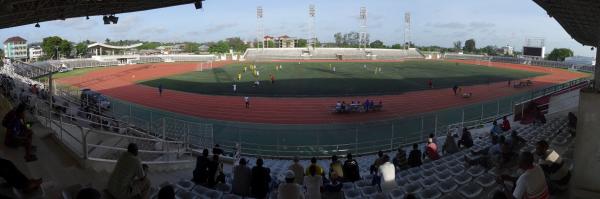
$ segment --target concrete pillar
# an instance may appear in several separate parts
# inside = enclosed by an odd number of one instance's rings
[[[580,96],[577,129],[574,146],[574,154],[572,176],[570,180],[571,184],[571,198],[600,198],[600,167],[600,139],[600,135],[598,132],[600,129],[600,93],[596,92],[597,87],[593,89],[587,88],[581,91]]]

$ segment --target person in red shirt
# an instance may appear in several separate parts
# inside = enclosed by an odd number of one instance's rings
[[[274,85],[275,80],[275,76],[271,74],[270,77],[272,85],[273,83]]]
[[[435,142],[434,143],[432,138],[428,138],[427,144],[425,150],[424,156],[426,155],[429,159],[434,160],[436,160],[440,158],[439,154],[438,153],[437,146]]]
[[[504,132],[505,130],[505,132],[510,130],[511,128],[510,123],[506,116],[503,117],[503,122],[501,128]]]
[[[430,79],[429,78],[428,83],[429,88],[433,88],[432,80]]]

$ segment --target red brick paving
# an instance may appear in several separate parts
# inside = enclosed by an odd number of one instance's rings
[[[486,66],[549,73],[531,79],[535,84],[530,87],[518,89],[508,87],[506,82],[500,82],[482,85],[466,86],[462,88],[464,92],[473,92],[473,98],[466,99],[453,95],[451,89],[438,89],[408,92],[398,95],[347,97],[290,98],[250,97],[251,109],[244,109],[243,96],[219,96],[191,93],[169,90],[165,90],[160,98],[156,88],[140,85],[135,82],[189,72],[197,69],[198,63],[182,63],[170,64],[166,63],[135,65],[119,67],[113,67],[91,72],[83,76],[58,79],[59,83],[94,89],[106,95],[142,105],[173,112],[200,117],[220,120],[259,123],[290,124],[311,124],[346,123],[403,117],[453,107],[466,105],[512,95],[586,76],[585,74],[571,72],[564,70],[533,66],[492,62],[462,61],[457,62],[475,64],[479,63]],[[333,114],[330,107],[338,100],[349,102],[355,100],[365,101],[365,99],[380,100],[384,102],[384,108],[381,112],[369,113]],[[212,67],[220,67],[232,62],[215,62]]]

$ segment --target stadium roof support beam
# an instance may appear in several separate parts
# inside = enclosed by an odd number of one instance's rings
[[[115,14],[147,10],[186,4],[193,4],[195,0],[106,0],[98,1],[100,0],[11,0],[13,1],[0,0],[0,29],[60,19],[64,19],[78,17],[102,15]]]

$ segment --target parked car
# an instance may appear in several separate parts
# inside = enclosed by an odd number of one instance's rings
[[[93,110],[99,108],[103,110],[105,110],[110,109],[111,105],[110,101],[105,96],[100,93],[93,91],[90,89],[82,89],[81,91],[80,102],[82,107],[87,107]]]

